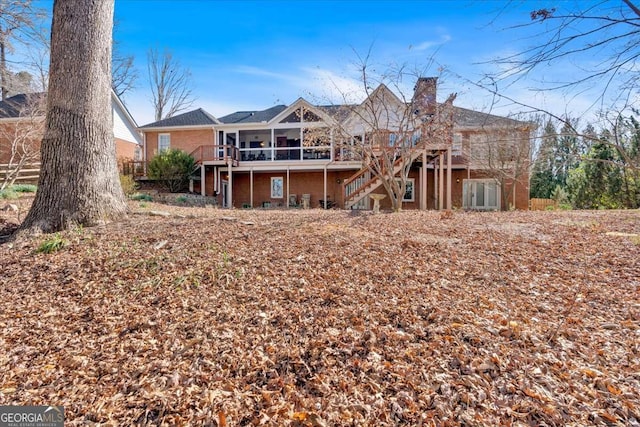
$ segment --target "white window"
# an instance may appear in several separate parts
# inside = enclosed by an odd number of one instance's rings
[[[500,187],[496,181],[492,179],[465,179],[463,182],[463,207],[466,209],[489,210],[500,210]]]
[[[412,146],[413,146],[417,145],[420,141],[421,135],[421,130],[419,129],[412,134],[411,141]]]
[[[414,202],[415,200],[415,179],[413,178],[409,178],[406,180],[405,193],[403,198],[403,202]],[[400,180],[396,180],[399,182],[400,184]]]
[[[452,156],[462,156],[462,150],[463,146],[462,135],[460,134],[454,134],[453,138],[452,151]]]
[[[170,134],[166,133],[164,134],[159,134],[158,137],[158,152],[161,152],[169,149],[170,147]]]
[[[411,178],[409,178],[408,180],[407,178],[405,192],[403,199],[404,202],[414,202],[415,200],[415,179]]]

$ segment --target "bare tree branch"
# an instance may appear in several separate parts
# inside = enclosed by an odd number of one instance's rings
[[[134,65],[134,56],[123,54],[120,47],[120,44],[116,38],[115,34],[117,34],[119,24],[117,20],[114,24],[114,36],[112,58],[112,87],[117,96],[124,102],[124,95],[136,87],[135,85],[139,76],[138,71]]]
[[[637,91],[636,83],[638,79],[636,68],[640,54],[640,16],[637,8],[631,0],[623,0],[617,5],[609,1],[588,4],[576,3],[572,6],[580,9],[560,12],[555,9],[542,9],[531,12],[532,22],[512,27],[512,29],[544,25],[543,34],[545,41],[516,53],[491,61],[501,69],[489,75],[494,79],[509,85],[529,77],[531,72],[549,63],[553,63],[563,59],[572,59],[585,54],[591,54],[590,59],[602,58],[598,61],[584,62],[582,66],[573,66],[581,75],[575,76],[569,81],[552,81],[547,78],[547,82],[540,90],[564,90],[586,86],[605,79],[606,84],[599,97],[602,101],[609,92],[622,90]]]
[[[169,117],[192,106],[194,101],[191,86],[191,73],[187,68],[183,68],[170,51],[165,49],[164,53],[160,55],[157,49],[150,49],[147,54],[149,79],[155,111],[155,119],[156,121]]]
[[[0,2],[0,91],[2,96],[2,100],[6,99],[9,93],[10,73],[7,63],[7,54],[13,51],[14,47],[13,42],[16,41],[29,45],[30,43],[40,39],[41,33],[39,29],[40,20],[44,18],[45,14],[43,9],[37,8],[32,0],[4,0]]]

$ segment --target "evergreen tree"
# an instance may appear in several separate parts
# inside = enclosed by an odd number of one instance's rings
[[[557,142],[554,159],[553,172],[554,180],[555,184],[563,188],[566,187],[569,171],[576,167],[579,163],[578,137],[575,131],[575,123],[572,124],[568,118],[561,130],[559,138],[557,138]]]
[[[622,199],[622,191],[623,181],[620,167],[617,163],[618,157],[613,145],[610,141],[612,137],[611,131],[605,130],[599,140],[593,144],[589,151],[578,167],[569,172],[568,186],[573,206],[577,208],[586,209],[609,208],[619,208],[624,206]]]
[[[550,198],[552,192],[555,187],[553,168],[554,162],[554,152],[558,142],[557,134],[555,127],[550,120],[545,126],[540,147],[533,165],[530,184],[530,196],[533,198]]]

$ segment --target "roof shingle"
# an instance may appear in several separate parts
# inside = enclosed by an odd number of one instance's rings
[[[276,105],[278,106],[271,107],[265,110],[257,111],[241,111],[235,112],[220,118],[220,122],[224,124],[241,123],[257,123],[268,122],[288,107],[284,105]]]
[[[46,93],[42,92],[41,93],[19,94],[6,99],[6,100],[0,102],[0,118],[15,118],[20,117],[28,106],[41,101],[46,97]]]
[[[164,119],[141,126],[141,128],[173,127],[184,126],[202,126],[220,124],[220,121],[200,107],[198,109]]]

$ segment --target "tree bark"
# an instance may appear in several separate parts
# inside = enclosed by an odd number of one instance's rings
[[[2,28],[0,28],[0,82],[0,98],[3,102],[7,98],[8,88],[7,76],[6,55],[6,46],[4,38],[2,35]]]
[[[51,232],[79,225],[92,226],[121,218],[126,215],[127,207],[125,197],[120,185],[116,159],[111,107],[111,59],[114,0],[54,0],[51,42],[51,57],[45,131],[41,149],[41,170],[37,194],[31,209],[20,229]]]

